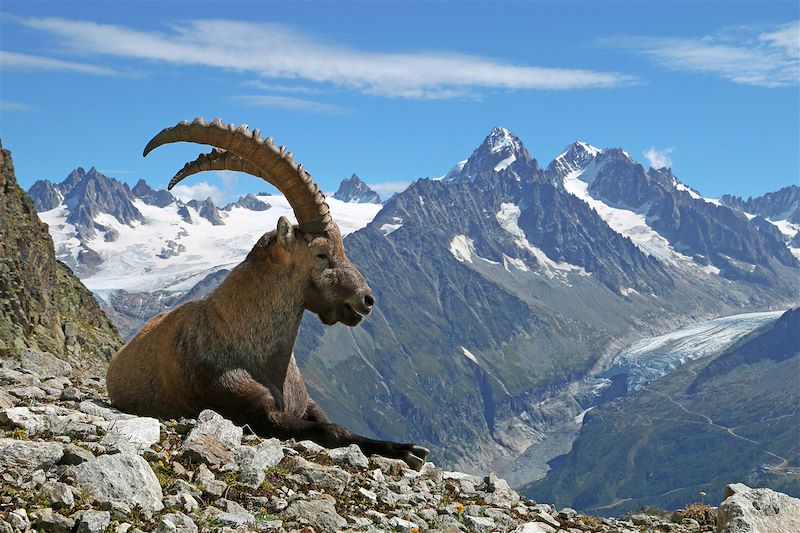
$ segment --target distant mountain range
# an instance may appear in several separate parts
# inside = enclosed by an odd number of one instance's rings
[[[800,282],[796,187],[747,201],[706,199],[666,169],[646,169],[619,148],[601,149],[576,141],[542,168],[517,137],[505,128],[495,128],[467,159],[456,164],[442,179],[419,179],[384,203],[358,203],[372,197],[353,176],[328,202],[344,234],[348,254],[369,280],[377,299],[375,312],[360,328],[324,327],[311,315],[304,320],[296,354],[312,393],[332,418],[358,431],[379,437],[423,442],[433,448],[437,463],[465,470],[519,468],[514,461],[588,408],[609,400],[611,380],[597,381],[618,352],[643,336],[663,334],[696,319],[797,306]],[[205,294],[247,253],[260,234],[273,228],[279,216],[292,214],[282,196],[252,194],[220,210],[208,202],[185,204],[142,182],[131,190],[115,180],[78,169],[59,185],[37,182],[30,190],[55,240],[59,256],[79,272],[127,337],[149,317],[189,298]],[[108,195],[124,205],[106,206]]]

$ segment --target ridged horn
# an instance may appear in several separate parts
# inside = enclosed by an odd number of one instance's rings
[[[294,211],[301,229],[308,233],[324,233],[333,224],[325,198],[308,173],[299,165],[293,162],[291,155],[277,149],[272,143],[260,138],[257,130],[255,135],[244,126],[224,125],[219,118],[210,124],[199,117],[191,123],[183,121],[172,127],[166,128],[151,139],[144,149],[144,156],[161,145],[177,142],[190,142],[209,145],[218,149],[208,154],[204,154],[186,165],[169,183],[170,189],[181,180],[193,174],[207,170],[229,170],[245,172],[260,178],[275,186],[284,194]]]

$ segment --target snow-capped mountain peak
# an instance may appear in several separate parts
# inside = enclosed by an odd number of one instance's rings
[[[576,141],[565,148],[550,164],[547,169],[548,174],[557,179],[562,179],[567,175],[573,172],[584,169],[587,165],[604,151],[582,141]]]
[[[524,147],[519,139],[519,138],[506,128],[502,127],[494,127],[483,143],[489,146],[490,151],[494,153],[501,152],[508,150],[512,151],[519,151]]]
[[[510,174],[519,182],[522,178],[522,174],[526,174],[525,167],[538,168],[519,138],[506,128],[500,127],[494,127],[481,144],[472,154],[460,171],[451,170],[446,177],[446,181],[454,181],[473,180],[485,173],[498,173],[514,167],[519,167],[516,171],[512,169]]]

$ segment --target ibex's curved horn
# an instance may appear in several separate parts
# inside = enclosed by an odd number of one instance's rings
[[[185,177],[204,170],[234,170],[246,172],[263,179],[278,188],[286,197],[294,211],[301,229],[310,233],[323,233],[333,224],[325,198],[308,173],[292,160],[292,154],[277,150],[270,140],[261,139],[258,130],[250,132],[245,124],[237,128],[232,124],[224,125],[219,118],[210,124],[199,118],[192,122],[183,121],[173,127],[166,128],[154,137],[145,147],[143,155],[164,144],[184,141],[210,145],[223,150],[202,155],[196,160],[186,165],[170,182],[169,189]]]

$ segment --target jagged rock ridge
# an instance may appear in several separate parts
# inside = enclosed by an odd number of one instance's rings
[[[745,212],[776,220],[787,220],[794,223],[800,223],[800,186],[792,185],[773,192],[767,193],[758,197],[749,197],[746,201],[739,197],[724,194],[719,200],[725,205],[736,208]]]

